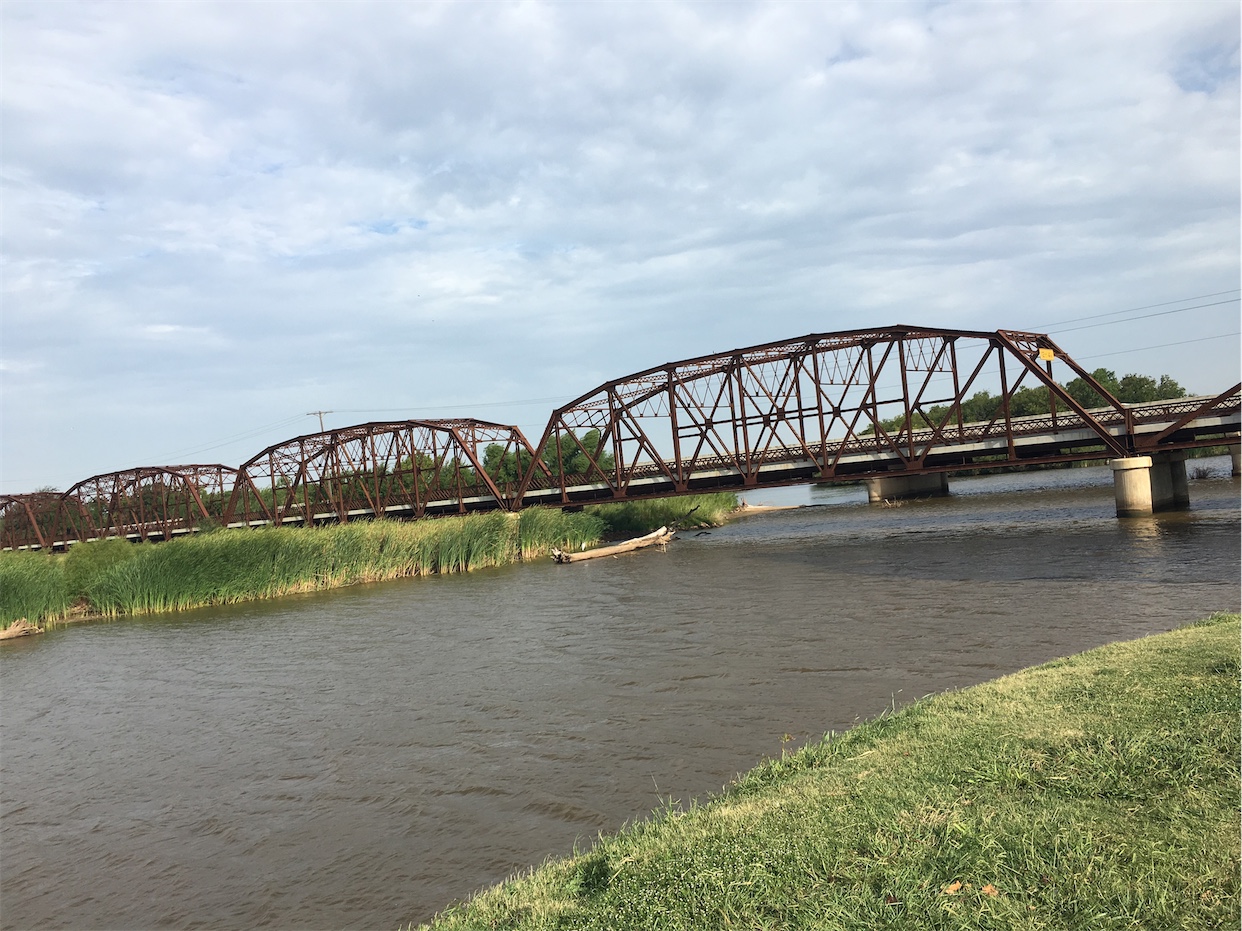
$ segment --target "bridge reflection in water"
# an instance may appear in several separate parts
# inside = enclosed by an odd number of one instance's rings
[[[1186,450],[1209,446],[1230,445],[1237,475],[1242,383],[1215,395],[1133,405],[1122,404],[1046,335],[1011,331],[984,332],[895,326],[807,336],[659,366],[600,386],[554,412],[537,446],[513,426],[470,419],[376,422],[301,436],[267,448],[236,469],[223,465],[145,467],[92,477],[63,493],[0,496],[4,549],[62,549],[71,543],[100,538],[165,539],[215,526],[305,525],[381,517],[412,518],[543,505],[562,506],[816,482],[867,481],[871,500],[946,493],[949,473],[1108,458],[1114,470],[1119,516],[1187,506]],[[969,400],[982,391],[995,397],[994,413],[985,421],[964,419]],[[1079,378],[1104,401],[1104,406],[1084,408],[1064,387]],[[1042,413],[1022,415],[1035,398]]]

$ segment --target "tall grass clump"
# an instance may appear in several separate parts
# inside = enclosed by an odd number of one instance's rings
[[[3,554],[0,599],[6,618],[59,619],[76,604],[101,617],[174,611],[413,576],[467,571],[544,557],[555,548],[574,551],[597,545],[605,531],[646,531],[682,518],[697,505],[693,522],[719,523],[736,504],[735,495],[716,495],[588,508],[581,512],[565,512],[557,508],[528,508],[517,514],[497,512],[402,522],[381,520],[311,528],[289,527],[204,533],[160,543],[135,544],[117,539],[75,544],[65,556],[41,554]]]
[[[208,604],[224,604],[283,593],[294,574],[284,568],[301,545],[301,540],[279,529],[265,529],[256,531],[188,537],[157,544],[140,544],[138,556],[105,568],[88,582],[85,594],[92,610],[105,616],[177,610]]]
[[[430,574],[437,571],[439,548],[439,536],[445,529],[436,525],[442,522],[424,520],[411,522],[377,521],[369,526],[376,535],[374,562],[375,580],[398,578]]]
[[[142,552],[141,546],[121,537],[87,542],[72,545],[63,558],[65,582],[71,602],[87,598],[88,588],[93,580],[113,566],[137,557]]]
[[[0,552],[0,623],[5,625],[20,618],[25,618],[33,623],[58,619],[68,611],[71,602],[67,591],[62,557],[42,553]]]
[[[587,507],[585,511],[602,519],[607,534],[644,534],[679,521],[683,529],[720,526],[738,506],[737,496],[730,491],[705,494],[594,505]]]
[[[492,513],[461,517],[440,518],[435,521],[437,544],[433,555],[434,563],[428,570],[440,573],[454,573],[506,564],[515,560],[517,550],[510,518],[504,513]]]
[[[75,545],[68,557],[70,599],[83,598],[93,613],[108,616],[175,611],[206,605],[231,603],[412,576],[469,571],[547,555],[555,547],[575,549],[598,542],[602,525],[596,517],[532,508],[520,515],[498,512],[406,522],[378,521],[310,528],[271,528],[203,534],[162,543],[135,545],[115,540]]]
[[[884,928],[908,931],[1112,929],[1237,929],[1240,921],[1238,800],[1239,780],[1239,617],[1235,614],[1142,640],[1115,644],[970,688],[933,697],[761,764],[715,798],[685,810],[675,806],[599,840],[587,852],[556,860],[447,911],[429,926],[440,931],[481,928],[667,931],[712,928]]]
[[[526,560],[549,555],[554,547],[573,552],[599,543],[606,525],[602,518],[588,509],[580,512],[565,512],[556,508],[531,507],[520,512],[518,518],[518,545],[521,559]]]

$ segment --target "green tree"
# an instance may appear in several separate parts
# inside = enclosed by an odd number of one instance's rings
[[[1001,400],[999,396],[994,396],[986,391],[979,391],[963,402],[961,408],[963,422],[983,422],[990,421],[999,411]]]
[[[1115,372],[1099,367],[1090,376],[1122,403],[1131,404],[1185,397],[1188,393],[1171,376],[1163,375],[1158,381],[1152,377],[1131,373],[1119,379]],[[1040,385],[1019,388],[1010,396],[1009,411],[1012,418],[1049,413],[1049,391]],[[963,423],[987,423],[1000,414],[1002,398],[982,389],[962,402],[961,409]],[[1107,402],[1083,378],[1076,378],[1065,385],[1065,390],[1078,403],[1088,409],[1107,406]],[[913,430],[928,429],[943,422],[950,409],[947,405],[937,405],[927,409],[926,413],[915,412],[911,418]],[[881,427],[891,436],[905,427],[904,414],[881,421]],[[875,431],[869,425],[862,433],[867,436]],[[1060,401],[1057,410],[1064,410],[1066,405]],[[957,421],[953,418],[950,425]]]
[[[1065,385],[1066,391],[1077,403],[1086,408],[1091,408],[1107,406],[1108,402],[1085,380],[1079,377],[1072,380]],[[1091,373],[1091,377],[1113,396],[1117,397],[1120,385],[1115,372],[1102,368],[1098,368]]]
[[[591,458],[595,459],[604,474],[610,473],[615,467],[615,457],[604,448],[604,441],[598,429],[592,429],[579,436],[567,430],[560,435],[559,440],[549,439],[542,450],[540,458],[546,466],[555,476],[562,467],[565,476],[586,475],[591,469]],[[497,483],[517,484],[529,468],[533,457],[523,449],[516,455],[498,444],[491,444],[484,449],[484,469]]]
[[[555,475],[558,470],[558,444],[560,465],[565,475],[585,475],[591,470],[591,459],[595,460],[601,470],[607,474],[615,468],[615,457],[605,450],[603,437],[597,429],[591,429],[578,438],[570,431],[561,434],[557,443],[550,438],[542,453],[543,462]]]
[[[1103,368],[1098,368],[1091,373],[1092,378],[1120,402],[1130,404],[1176,399],[1187,395],[1185,389],[1170,376],[1164,375],[1158,380],[1135,373],[1130,373],[1119,379],[1114,371]],[[1071,397],[1085,408],[1106,407],[1107,403],[1083,378],[1074,378],[1065,387]]]
[[[1168,375],[1162,375],[1157,387],[1157,400],[1175,399],[1189,396],[1191,393],[1186,390],[1178,383]]]
[[[1010,399],[1010,416],[1017,417],[1049,413],[1049,395],[1047,387],[1022,387],[1014,391]]]
[[[529,467],[533,457],[524,450],[519,450],[516,455],[512,452],[506,452],[505,447],[494,442],[485,448],[483,466],[488,475],[499,485],[509,484],[516,485]]]

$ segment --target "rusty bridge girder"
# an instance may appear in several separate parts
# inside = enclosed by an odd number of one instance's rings
[[[3,522],[3,548],[57,550],[79,542],[120,536],[135,541],[154,539],[162,540],[220,525],[236,478],[236,469],[219,463],[172,466],[142,467],[97,475],[79,482],[65,492],[48,492],[0,497]]]
[[[242,465],[226,515],[228,525],[248,526],[317,523],[376,517],[418,518],[428,515],[461,514],[474,510],[513,509],[518,489],[517,481],[504,482],[489,472],[488,447],[496,447],[492,454],[497,462],[508,456],[523,462],[536,457],[528,441],[517,427],[470,419],[440,419],[369,423],[302,436],[267,448]]]
[[[1139,433],[1132,408],[1121,403],[1046,335],[1011,331],[986,332],[897,326],[808,336],[664,365],[601,385],[554,412],[539,447],[556,450],[559,463],[568,447],[581,467],[575,475],[555,466],[550,476],[531,467],[523,477],[522,503],[570,504],[819,481],[848,481],[900,472],[925,472],[1082,459],[1084,450],[1095,448],[1094,458],[1124,457],[1150,451],[1144,444],[1175,448],[1174,430],[1152,441]],[[963,418],[963,405],[979,390],[1000,398],[996,413],[987,423],[970,423]],[[1066,392],[1062,382],[1079,377],[1106,401],[1105,409],[1086,410]],[[1032,418],[1015,414],[1015,403],[1032,387],[1048,398],[1050,414]],[[1238,386],[1215,399],[1215,408],[1238,410]],[[1027,444],[1022,438],[1048,434],[1051,443]]]
[[[76,542],[113,537],[120,537],[136,541],[156,539],[162,540],[222,525],[225,505],[236,481],[236,469],[222,464],[194,464],[188,465],[141,467],[93,476],[71,487],[64,495],[57,526],[58,542]]]
[[[56,539],[59,518],[64,496],[59,492],[36,492],[21,494],[0,496],[0,548],[7,549],[38,548],[48,550]]]

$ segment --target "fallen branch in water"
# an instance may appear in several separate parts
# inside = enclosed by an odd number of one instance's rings
[[[25,617],[14,621],[6,627],[0,630],[0,639],[6,639],[30,635],[43,633],[43,630],[30,622]]]
[[[662,527],[644,536],[614,545],[597,548],[577,553],[567,553],[554,548],[551,555],[558,564],[616,555],[656,545],[665,545],[674,538],[676,531],[666,527]]]
[[[679,530],[684,529],[684,525],[694,513],[700,509],[701,505],[696,505],[683,515],[667,527],[673,534]]]

